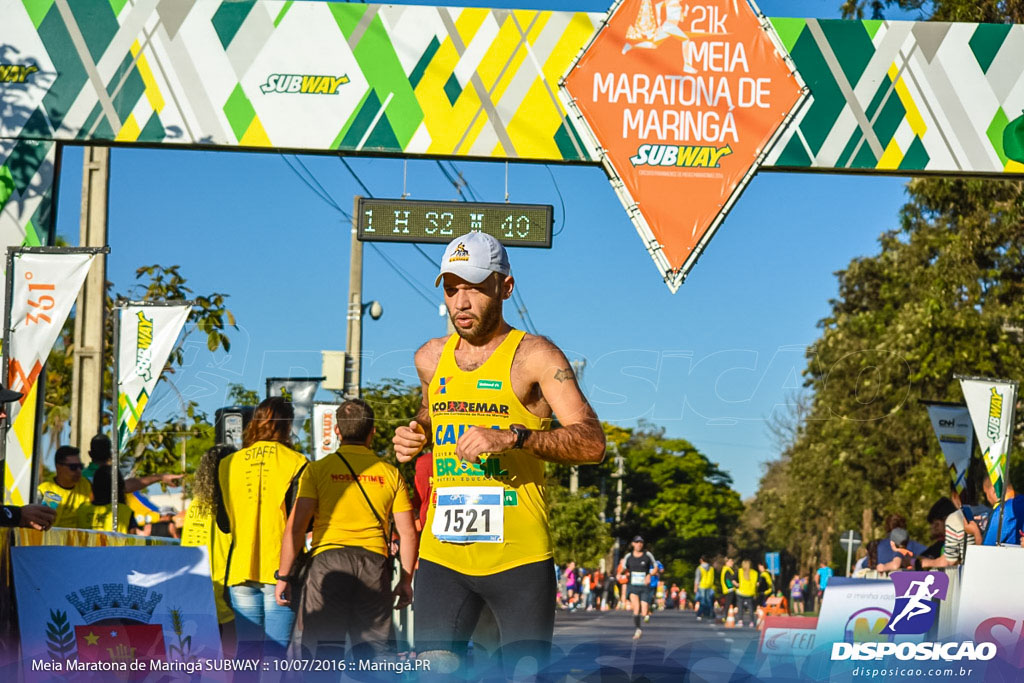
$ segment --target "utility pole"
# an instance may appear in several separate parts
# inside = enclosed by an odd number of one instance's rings
[[[358,204],[360,196],[354,197],[350,257],[350,272],[347,314],[346,359],[348,366],[348,379],[344,393],[346,398],[356,398],[360,397],[362,334],[362,291],[363,245],[357,238]]]
[[[99,253],[78,296],[74,329],[74,345],[70,424],[71,428],[71,443],[78,447],[84,457],[88,452],[91,438],[100,432],[102,424],[102,390],[104,366],[104,354],[106,254]],[[102,247],[107,244],[107,234],[110,151],[107,146],[85,146],[84,150],[80,231],[79,246]]]

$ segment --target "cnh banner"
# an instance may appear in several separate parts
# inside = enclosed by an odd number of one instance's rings
[[[80,680],[153,681],[184,680],[201,672],[202,680],[225,680],[215,669],[223,659],[206,548],[149,547],[85,548],[49,546],[13,548],[11,552],[21,641],[22,670],[25,681]]]
[[[9,348],[3,349],[7,372],[6,383],[9,388],[24,394],[19,401],[12,403],[7,407],[9,428],[6,433],[4,477],[4,500],[21,506],[31,501],[31,481],[37,398],[37,381],[46,360],[75,302],[81,287],[98,250],[61,249],[50,252],[39,250],[11,250],[8,256],[7,285],[12,296],[6,322],[9,335],[6,339]]]
[[[117,418],[118,450],[122,448],[135,429],[163,368],[191,311],[191,304],[153,304],[132,302],[119,308],[119,332],[117,342],[118,381],[117,386]]]
[[[314,460],[319,460],[335,452],[341,443],[335,431],[336,421],[336,412],[339,406],[338,404],[316,403],[313,409]]]
[[[1004,489],[1004,480],[1007,471],[1006,462],[1013,426],[1012,422],[1013,408],[1016,399],[1017,383],[1012,381],[986,378],[959,378],[962,389],[990,480],[1000,500],[1002,500]]]
[[[962,493],[966,483],[966,475],[973,449],[972,427],[971,416],[965,404],[926,403],[930,421],[941,448],[951,480],[958,493]]]
[[[267,397],[280,396],[291,402],[294,410],[294,418],[291,432],[293,444],[299,444],[303,433],[304,424],[313,412],[314,397],[324,377],[300,378],[272,378],[266,379],[266,389]]]

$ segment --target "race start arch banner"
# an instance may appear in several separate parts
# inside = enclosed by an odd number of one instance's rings
[[[60,143],[107,143],[438,157],[602,165],[668,287],[676,291],[745,185],[759,169],[1021,177],[1024,164],[1024,26],[963,23],[855,21],[763,17],[750,0],[624,0],[601,13],[264,0],[136,0],[0,0],[0,242],[8,245],[39,244],[52,221],[52,190]]]

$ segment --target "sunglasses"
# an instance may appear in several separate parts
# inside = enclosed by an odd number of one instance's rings
[[[68,464],[58,463],[59,466],[65,467],[71,470],[83,470],[84,465],[80,463],[76,464]]]

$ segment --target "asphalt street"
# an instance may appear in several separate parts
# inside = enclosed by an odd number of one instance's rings
[[[633,641],[634,626],[632,614],[627,612],[571,612],[559,611],[556,616],[552,663],[559,674],[565,675],[567,680],[605,681],[626,680],[658,680],[723,681],[752,672],[759,631],[749,628],[726,628],[722,625],[698,622],[693,611],[657,611],[648,623],[643,624],[643,635],[639,640]],[[749,662],[748,666],[742,666],[739,662]]]

